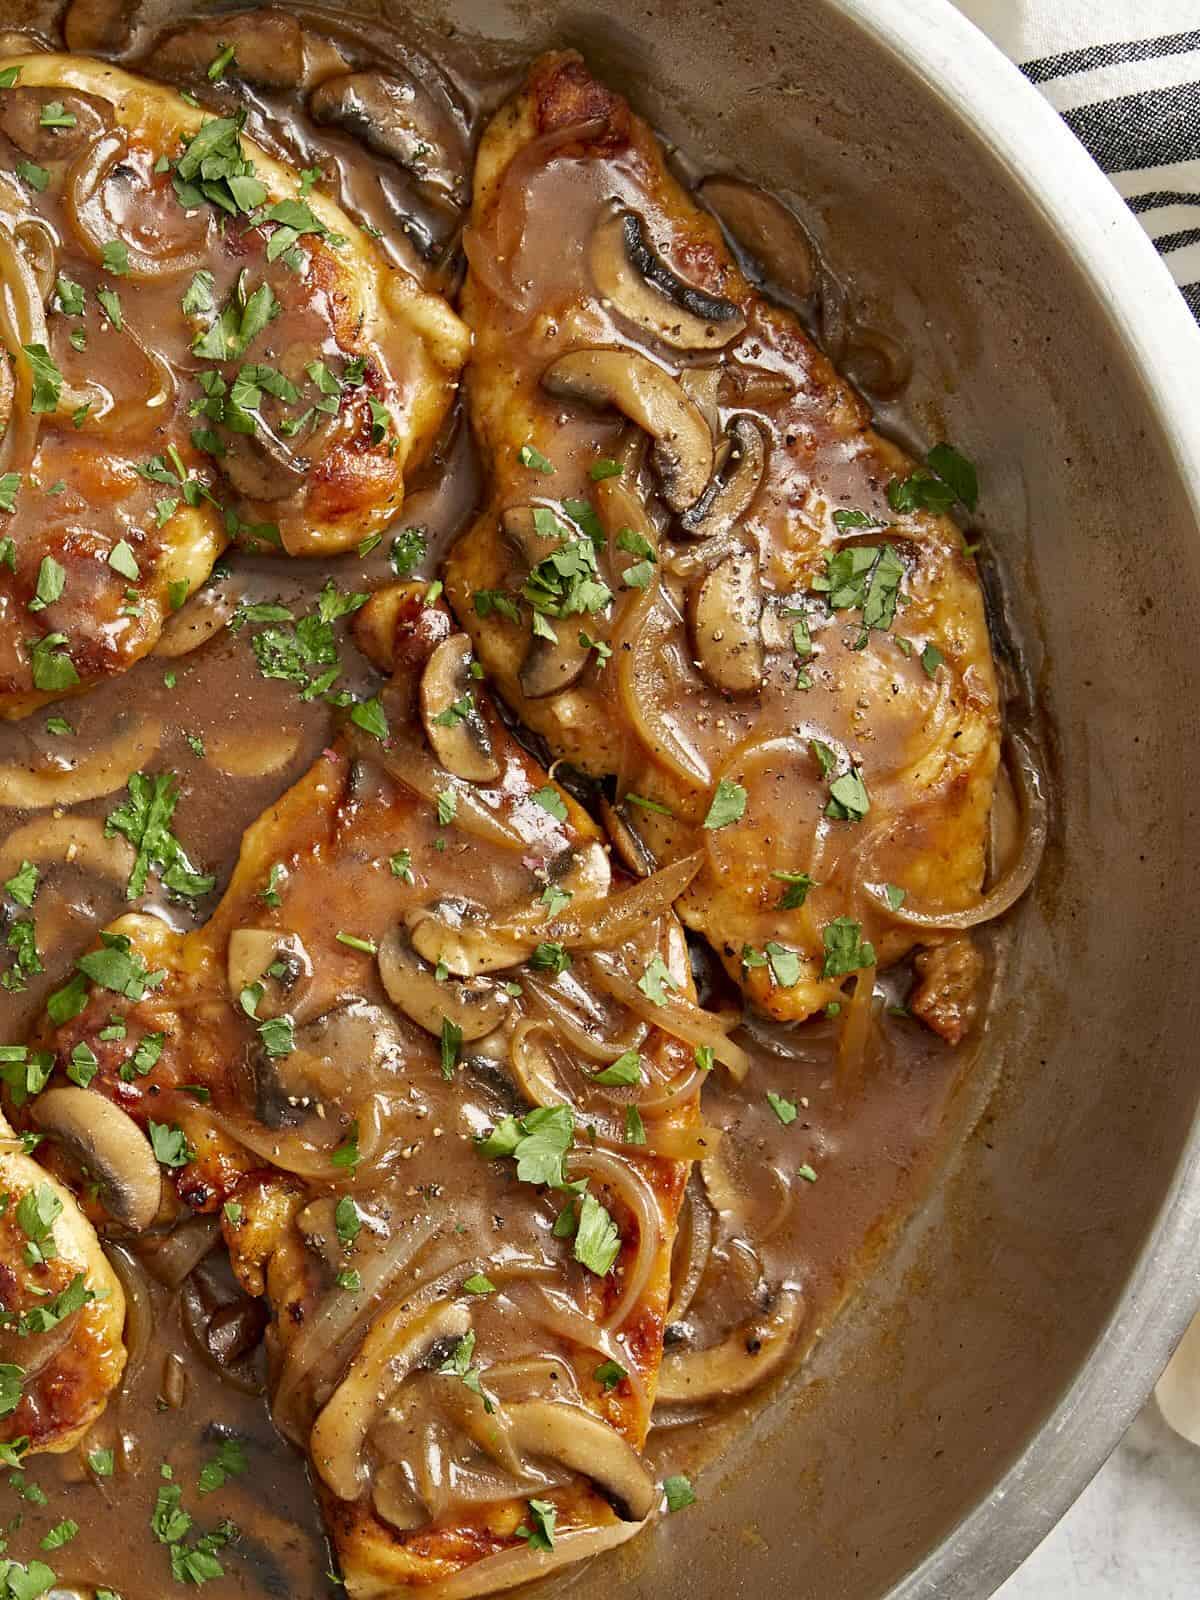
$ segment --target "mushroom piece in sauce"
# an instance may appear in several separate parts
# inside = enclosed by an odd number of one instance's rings
[[[624,210],[602,223],[594,233],[589,256],[592,273],[600,293],[623,317],[675,348],[688,350],[721,349],[745,329],[746,318],[734,302],[695,287],[676,275],[653,249],[644,220],[635,211]]]
[[[673,377],[646,357],[628,350],[600,348],[576,351],[559,358],[543,373],[542,384],[549,393],[600,408],[613,406],[654,438],[652,456],[667,504],[675,511],[684,511],[699,499],[711,477],[714,457],[711,431],[702,413]]]

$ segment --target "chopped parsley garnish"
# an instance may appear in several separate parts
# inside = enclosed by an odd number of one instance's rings
[[[350,719],[354,724],[381,741],[387,740],[390,731],[386,715],[379,697],[375,696],[367,700],[355,703],[350,709]]]
[[[950,444],[940,443],[932,448],[926,458],[927,468],[919,468],[906,478],[894,480],[888,487],[887,498],[892,510],[902,514],[918,510],[945,513],[958,500],[972,513],[978,504],[978,477],[974,465]]]
[[[769,1105],[781,1124],[787,1126],[794,1122],[798,1115],[798,1108],[796,1104],[772,1091],[768,1091],[766,1097]]]
[[[613,1360],[606,1360],[595,1369],[593,1375],[594,1379],[601,1384],[606,1392],[613,1390],[628,1377],[628,1371]]]
[[[521,1118],[504,1117],[491,1132],[475,1141],[479,1152],[488,1159],[511,1157],[517,1161],[517,1176],[520,1181],[560,1188],[566,1185],[564,1162],[574,1138],[574,1118],[570,1107],[563,1106],[537,1107]]]
[[[37,891],[39,880],[39,874],[35,863],[23,859],[17,872],[3,884],[6,892],[14,901],[26,908],[32,908]]]
[[[183,152],[174,165],[173,183],[176,195],[185,209],[196,209],[207,200],[230,215],[249,214],[266,200],[266,188],[255,175],[252,163],[245,157],[239,137],[245,120],[244,113],[234,118],[218,118],[205,121],[197,132],[187,141]]]
[[[642,1058],[635,1048],[621,1054],[608,1066],[594,1073],[592,1081],[607,1086],[629,1086],[642,1082]]]
[[[125,242],[118,239],[106,241],[102,250],[102,266],[104,270],[116,276],[126,275],[129,269],[128,258],[128,248]],[[119,316],[113,320],[116,327],[121,328]],[[112,291],[102,291],[97,295],[103,301],[103,295]]]
[[[518,459],[521,465],[541,474],[552,474],[556,469],[546,456],[526,442],[518,451]]]
[[[392,854],[389,860],[389,867],[392,875],[411,885],[415,882],[411,861],[411,850],[403,849]]]
[[[885,544],[881,546],[851,545],[826,554],[826,573],[813,581],[813,588],[826,593],[830,610],[861,610],[863,627],[855,648],[861,648],[865,644],[871,630],[887,630],[893,621],[906,568],[892,545]]]
[[[450,825],[456,816],[457,808],[457,792],[451,788],[436,792],[436,810],[438,825],[444,827]]]
[[[667,989],[678,991],[682,986],[671,974],[661,955],[656,954],[647,965],[642,977],[638,981],[637,986],[652,1003],[658,1006],[665,1006],[669,1000]]]
[[[771,877],[787,885],[779,901],[779,909],[787,910],[796,909],[804,905],[807,896],[811,889],[818,886],[808,873],[776,869],[771,871]]]
[[[172,771],[153,775],[138,772],[129,775],[126,802],[108,815],[105,825],[106,837],[120,832],[135,847],[136,857],[126,889],[126,898],[133,901],[144,893],[149,872],[153,867],[170,896],[184,900],[193,900],[210,892],[215,884],[215,877],[197,872],[170,826],[179,796],[178,778]]]
[[[602,457],[589,468],[589,478],[595,482],[622,475],[624,470],[623,465],[618,461]]]
[[[243,1476],[249,1469],[242,1441],[234,1436],[220,1440],[216,1455],[201,1468],[198,1480],[198,1492],[202,1495],[210,1494],[221,1488],[229,1477]]]
[[[67,642],[67,634],[43,634],[41,638],[34,638],[25,644],[34,678],[34,688],[53,694],[61,690],[69,690],[78,684],[78,676],[74,663],[63,647]]]
[[[590,537],[564,541],[532,569],[525,581],[522,590],[524,597],[538,614],[560,618],[583,613],[592,614],[603,610],[612,600],[612,593],[599,577],[595,544]],[[565,530],[550,511],[538,506],[533,512],[535,528],[543,537],[563,539]]]
[[[696,1496],[689,1479],[685,1475],[679,1474],[670,1476],[664,1480],[663,1487],[668,1513],[674,1513],[696,1502]]]
[[[449,1019],[443,1016],[440,1039],[440,1060],[442,1077],[448,1081],[452,1081],[459,1057],[463,1040],[463,1029]]]
[[[356,1120],[350,1124],[345,1138],[331,1154],[330,1161],[333,1166],[353,1171],[360,1162],[359,1139],[359,1127]]]
[[[570,954],[560,942],[542,941],[537,944],[529,958],[529,965],[533,970],[550,972],[557,975],[567,970],[572,964]]]
[[[863,819],[869,811],[870,801],[860,769],[852,766],[848,772],[834,779],[830,785],[830,799],[826,807],[826,815],[832,819],[857,821]]]
[[[823,980],[835,978],[875,965],[875,952],[872,943],[862,941],[862,925],[846,915],[835,919],[824,928],[822,933],[825,955],[821,976]]]
[[[424,531],[421,527],[408,527],[392,540],[389,556],[390,563],[397,576],[404,577],[410,575],[425,558],[427,551],[427,543]]]
[[[555,1544],[555,1526],[557,1510],[552,1502],[539,1499],[531,1499],[527,1502],[532,1526],[522,1522],[515,1530],[517,1536],[526,1539],[530,1550],[552,1551]]]
[[[547,785],[531,794],[530,799],[553,817],[560,822],[567,822],[568,814],[566,805],[558,791],[551,785]]]
[[[160,1164],[169,1168],[180,1168],[188,1164],[195,1157],[181,1128],[173,1124],[160,1124],[150,1120],[147,1125],[153,1154]]]
[[[46,346],[38,342],[22,346],[31,368],[33,383],[31,409],[34,413],[49,414],[57,410],[63,383],[62,374],[54,363]]]
[[[28,603],[29,611],[38,611],[55,602],[61,597],[65,589],[66,579],[65,568],[52,557],[47,555],[40,563],[34,598]]]
[[[703,825],[706,829],[713,830],[721,828],[739,820],[744,815],[748,794],[743,786],[730,780],[720,779]]]
[[[482,1273],[474,1273],[462,1282],[462,1289],[467,1293],[478,1296],[485,1296],[496,1292],[496,1285]]]

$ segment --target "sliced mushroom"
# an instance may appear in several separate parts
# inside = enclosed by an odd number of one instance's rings
[[[595,230],[590,250],[591,269],[598,291],[622,316],[676,348],[692,350],[721,349],[746,328],[746,317],[734,302],[697,288],[678,277],[652,247],[644,220],[636,211],[624,210],[606,220]]]
[[[349,73],[326,82],[310,97],[309,109],[317,123],[341,125],[371,149],[397,163],[427,188],[458,207],[464,202],[466,151],[461,135],[449,116],[440,112],[431,94],[413,79],[376,70]]]
[[[655,869],[655,862],[650,852],[629,820],[621,803],[614,804],[602,795],[599,802],[600,817],[609,838],[623,865],[639,878],[647,878]]]
[[[6,91],[0,104],[0,129],[24,155],[36,162],[72,161],[112,124],[112,108],[95,96],[69,90],[23,88],[18,85]],[[68,127],[45,126],[42,121],[47,105],[56,99],[73,119]]]
[[[337,46],[326,37],[306,32],[295,18],[276,8],[259,8],[228,16],[191,22],[156,44],[152,59],[154,73],[171,78],[205,74],[222,49],[232,47],[235,53],[223,76],[271,89],[310,89],[335,73],[344,73],[348,62]]]
[[[312,1114],[324,1125],[325,1097],[356,1086],[368,1086],[378,1080],[380,1066],[394,1070],[404,1062],[410,1045],[390,1009],[355,998],[331,1007],[315,1018],[295,1027],[293,1051],[284,1056],[272,1056],[259,1044],[248,1061],[255,1088],[256,1119],[267,1129],[295,1128]]]
[[[700,499],[679,518],[679,529],[694,537],[718,537],[732,528],[748,510],[761,483],[766,463],[766,449],[761,429],[753,419],[744,414],[732,418],[726,429],[728,447],[721,471],[715,472]]]
[[[511,1008],[511,999],[504,989],[486,979],[474,978],[467,982],[437,980],[434,969],[418,956],[406,931],[393,930],[382,940],[377,957],[381,980],[393,1004],[432,1036],[440,1037],[446,1020],[460,1028],[464,1042],[482,1038],[500,1026]]]
[[[270,428],[260,416],[252,434],[226,432],[223,436],[225,450],[220,459],[221,470],[237,492],[251,500],[271,503],[285,499],[298,492],[306,482],[308,459],[294,453]]]
[[[711,432],[702,412],[687,396],[676,380],[646,357],[628,350],[601,348],[575,351],[558,359],[543,373],[542,384],[550,393],[601,408],[611,406],[620,411],[655,439],[652,456],[668,506],[682,513],[700,498],[713,472],[713,446]]]
[[[470,673],[473,652],[470,637],[460,632],[442,641],[434,650],[427,663],[420,683],[420,709],[425,732],[439,762],[449,771],[467,781],[481,784],[496,781],[502,769],[493,752],[489,727],[474,697],[475,682]]]
[[[817,252],[809,235],[797,217],[775,197],[750,184],[728,176],[717,175],[704,180],[699,189],[700,197],[710,206],[731,235],[762,267],[767,277],[801,302],[810,299],[816,290],[818,278]]]
[[[102,1201],[115,1220],[133,1231],[142,1231],[156,1218],[161,1198],[161,1173],[149,1142],[140,1127],[121,1108],[97,1092],[72,1086],[47,1090],[31,1104],[31,1117],[37,1128],[64,1146],[99,1183]]]
[[[660,1405],[705,1403],[747,1393],[783,1367],[797,1337],[806,1312],[803,1297],[794,1289],[784,1288],[777,1293],[768,1313],[750,1319],[717,1345],[700,1351],[669,1351],[662,1359],[656,1401]]]
[[[747,549],[733,552],[699,583],[689,597],[689,618],[693,645],[700,668],[710,683],[720,691],[738,694],[754,692],[761,686],[764,669],[764,651],[761,632],[762,597],[757,555]]]
[[[444,964],[452,975],[464,977],[503,970],[525,960],[540,941],[547,937],[545,913],[540,904],[507,917],[494,917],[481,907],[467,901],[446,899],[410,914],[408,921],[413,947],[431,965]],[[605,898],[611,885],[611,863],[601,843],[592,841],[573,851],[562,853],[550,867],[551,880],[570,893],[575,914]]]
[[[366,1487],[368,1468],[363,1456],[372,1425],[409,1374],[431,1348],[443,1340],[463,1337],[470,1327],[470,1313],[461,1305],[443,1302],[414,1318],[407,1304],[394,1305],[374,1322],[343,1379],[316,1419],[309,1440],[311,1459],[324,1482],[343,1500],[355,1501]]]
[[[609,1425],[585,1409],[558,1401],[532,1400],[505,1406],[505,1415],[513,1442],[519,1450],[551,1459],[592,1480],[604,1492],[624,1520],[641,1521],[650,1513],[659,1498],[656,1484],[632,1446]]]
[[[230,933],[227,949],[227,978],[230,995],[236,1002],[244,990],[261,983],[265,990],[256,1007],[256,1016],[267,1018],[295,1008],[295,986],[303,979],[311,977],[313,970],[312,962],[299,936],[286,930],[262,928],[237,928]],[[268,970],[278,962],[284,970],[268,977]]]

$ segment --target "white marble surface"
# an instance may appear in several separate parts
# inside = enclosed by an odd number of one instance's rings
[[[995,1600],[1197,1600],[1200,1595],[1200,1450],[1170,1431],[1152,1399],[1091,1486],[1024,1565],[1000,1590]]]

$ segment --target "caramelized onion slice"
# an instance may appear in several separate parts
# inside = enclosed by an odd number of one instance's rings
[[[803,1297],[794,1288],[780,1288],[767,1314],[750,1318],[719,1344],[701,1351],[669,1351],[664,1357],[659,1376],[657,1399],[659,1405],[708,1403],[747,1393],[783,1368],[803,1323],[805,1308]]]
[[[436,1229],[429,1218],[419,1218],[403,1226],[396,1226],[387,1245],[360,1265],[360,1290],[351,1292],[335,1289],[315,1308],[285,1352],[272,1405],[272,1417],[278,1427],[293,1443],[302,1444],[304,1431],[297,1413],[301,1388],[343,1344],[382,1296],[425,1246]]]
[[[163,725],[155,719],[146,719],[116,737],[107,745],[85,757],[71,768],[36,771],[10,763],[0,765],[0,806],[35,810],[55,806],[73,805],[109,794],[125,785],[130,773],[142,769],[160,746]]]
[[[641,1301],[656,1263],[663,1233],[661,1216],[654,1191],[638,1167],[623,1155],[598,1147],[589,1148],[577,1147],[568,1157],[571,1178],[585,1177],[604,1186],[627,1213],[637,1233],[633,1259],[623,1264],[622,1291],[613,1307],[605,1313],[602,1326],[618,1331]],[[622,1226],[623,1244],[628,1234],[627,1224]]]
[[[495,809],[484,799],[485,792],[440,766],[431,756],[421,740],[411,735],[408,730],[393,728],[393,737],[385,747],[373,736],[348,725],[344,736],[352,754],[383,769],[388,775],[436,808],[439,794],[450,788],[456,795],[455,823],[457,827],[487,842],[512,850],[523,851],[535,836],[535,828],[522,829],[501,809],[508,801],[498,797]]]
[[[126,280],[133,283],[182,274],[204,265],[211,252],[212,208],[206,206],[188,214],[175,204],[171,215],[177,226],[189,231],[173,242],[158,231],[154,236],[158,249],[152,254],[138,245],[137,238],[122,229],[103,204],[103,189],[109,181],[124,181],[124,173],[130,169],[131,144],[129,133],[116,129],[88,147],[68,172],[64,199],[66,214],[85,252],[97,266],[103,266],[105,246],[119,239],[126,247]]]
[[[727,1030],[734,1025],[733,1019],[724,1019],[706,1011],[681,995],[673,994],[661,1005],[652,1002],[626,973],[619,971],[610,960],[596,954],[589,959],[598,984],[646,1022],[668,1034],[693,1045],[706,1045],[712,1048],[715,1058],[725,1066],[735,1083],[742,1082],[749,1068],[749,1058],[744,1050],[727,1036]]]
[[[876,905],[895,921],[905,926],[936,931],[965,931],[1002,915],[1026,893],[1036,875],[1047,840],[1049,827],[1049,803],[1045,774],[1031,744],[1023,735],[1012,733],[1007,740],[1021,801],[1023,834],[1021,849],[1011,868],[973,906],[960,910],[922,912],[909,906],[907,900],[898,907],[890,906],[884,884],[864,883],[864,891]]]

